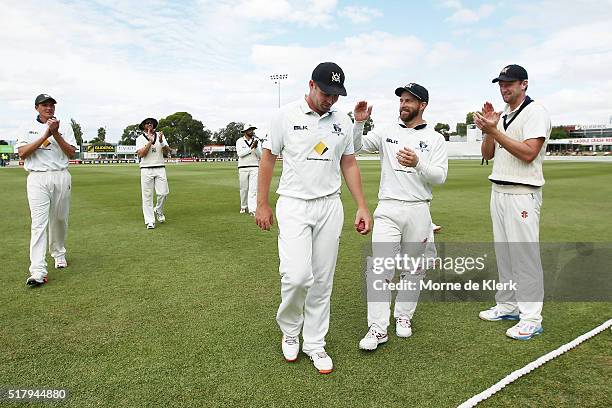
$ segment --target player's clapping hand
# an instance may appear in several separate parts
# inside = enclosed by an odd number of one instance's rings
[[[368,106],[367,102],[365,101],[359,101],[356,105],[353,112],[354,116],[354,119],[359,122],[361,122],[369,119],[372,111],[373,106]]]
[[[483,133],[490,134],[496,130],[498,121],[499,121],[502,112],[495,112],[491,104],[488,108],[485,103],[486,111],[484,108],[482,113],[478,112],[474,112],[474,123]]]
[[[60,123],[60,121],[55,118],[51,118],[46,122],[48,126],[50,131],[52,134],[56,134],[58,131]]]
[[[259,140],[258,139],[254,139],[253,143],[251,147],[253,149],[255,149],[258,145]]]
[[[481,112],[484,117],[488,119],[494,119],[495,110],[494,109],[493,105],[489,102],[487,100],[483,106],[482,112]]]
[[[358,209],[356,215],[355,221],[355,225],[356,231],[362,235],[367,235],[371,231],[372,227],[372,219],[370,214],[367,208]]]
[[[148,133],[147,135],[147,139],[148,139],[150,143],[154,143],[155,138],[155,134]]]
[[[398,152],[396,157],[398,161],[402,166],[411,167],[415,167],[418,163],[419,159],[417,155],[413,150],[408,147],[404,147]]]
[[[163,143],[163,136],[164,138],[163,132],[159,131],[161,132],[158,132],[159,139],[160,143]]]
[[[269,205],[265,206],[258,205],[255,217],[256,223],[262,230],[269,231],[274,222],[273,217],[272,210]]]

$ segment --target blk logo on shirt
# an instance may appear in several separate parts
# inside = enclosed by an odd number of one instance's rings
[[[386,141],[387,143],[398,144],[398,141],[390,138],[387,138]]]
[[[308,130],[308,129],[307,125],[295,125],[294,128],[294,130]]]
[[[528,212],[526,211],[522,211],[521,213],[521,217],[524,219],[526,219],[528,216]]]

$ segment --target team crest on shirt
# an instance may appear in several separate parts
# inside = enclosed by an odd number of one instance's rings
[[[427,151],[431,150],[430,149],[428,145],[425,141],[419,141],[419,146],[418,144],[417,150],[421,151],[422,152]]]
[[[336,134],[337,135],[341,135],[342,133],[342,129],[339,123],[338,124],[334,123],[333,125],[333,129],[332,133]]]

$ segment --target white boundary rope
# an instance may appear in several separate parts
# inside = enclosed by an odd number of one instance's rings
[[[561,346],[557,349],[541,357],[521,368],[513,372],[489,388],[465,401],[457,408],[471,408],[475,406],[479,403],[490,397],[520,377],[529,373],[540,366],[577,346],[586,340],[602,332],[612,326],[612,318],[592,330],[580,336],[568,343]]]

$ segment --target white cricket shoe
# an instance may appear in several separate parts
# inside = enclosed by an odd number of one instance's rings
[[[63,258],[59,258],[55,259],[55,269],[60,269],[65,268],[68,266],[65,257],[61,257]]]
[[[323,348],[319,351],[313,352],[310,357],[316,369],[322,374],[330,374],[333,370],[333,363],[331,358]]]
[[[412,331],[410,319],[406,316],[401,316],[397,318],[396,319],[396,334],[398,337],[405,338],[409,337],[412,335]]]
[[[376,324],[372,324],[364,338],[360,340],[359,344],[359,348],[363,350],[372,351],[376,349],[378,345],[388,342],[388,334],[379,329],[379,328]]]
[[[496,305],[487,310],[481,311],[478,316],[483,320],[490,321],[513,320],[519,320],[519,314],[515,312],[508,312],[507,310],[503,310]]]
[[[148,223],[147,225],[146,223],[146,228],[149,229],[153,229],[155,228],[155,224],[153,223]]]
[[[159,223],[164,223],[166,219],[164,213],[160,211],[155,211],[155,215]]]
[[[511,338],[519,340],[528,340],[542,333],[543,329],[541,325],[531,322],[525,321],[521,321],[506,331],[506,335]]]
[[[245,214],[247,211],[247,209],[245,208],[241,208],[239,213],[241,214]]]
[[[283,335],[282,340],[282,349],[283,355],[287,362],[292,362],[296,361],[299,351],[299,336],[289,336]]]

